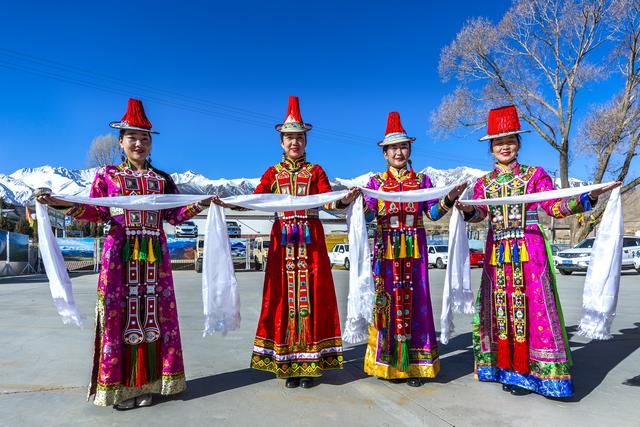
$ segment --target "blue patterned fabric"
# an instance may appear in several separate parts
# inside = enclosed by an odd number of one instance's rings
[[[505,384],[518,386],[524,388],[541,395],[552,397],[568,397],[574,394],[574,389],[572,380],[547,380],[535,377],[531,375],[524,375],[514,371],[486,366],[488,367],[478,367],[477,372],[478,380],[485,381],[499,382]]]

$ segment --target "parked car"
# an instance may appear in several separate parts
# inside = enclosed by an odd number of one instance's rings
[[[441,269],[445,268],[448,262],[448,245],[428,245],[428,261],[429,265],[435,265],[436,268]]]
[[[640,251],[636,251],[636,253],[633,259],[634,259],[634,267],[639,274],[640,272]]]
[[[237,222],[235,221],[227,220],[226,223],[228,233],[229,237],[240,237],[241,235],[241,228]]]
[[[195,251],[195,271],[198,273],[202,273],[203,260],[204,238],[205,237],[201,236],[197,238],[197,239]]]
[[[349,250],[349,244],[336,244],[333,248],[329,255],[330,262],[332,267],[336,265],[344,266],[343,267],[348,270],[350,269]]]
[[[198,228],[194,221],[186,221],[181,224],[175,227],[175,237],[198,237]]]
[[[557,255],[557,267],[559,272],[564,275],[569,275],[575,271],[587,271],[593,245],[595,238],[586,238],[575,246],[574,248],[559,252]],[[622,261],[622,270],[627,270],[636,268],[634,262],[634,257],[640,250],[640,237],[630,236],[623,236]]]
[[[470,249],[470,266],[475,266],[482,267],[484,264],[484,254],[481,250],[475,249]]]
[[[558,251],[559,252],[570,248],[570,245],[565,243],[553,243],[555,244],[550,244],[550,248],[552,253],[552,258],[556,267],[558,263],[557,258]]]
[[[270,241],[268,237],[264,238],[258,237],[252,243],[252,247],[251,254],[254,265],[255,270],[265,270],[267,262],[269,245]]]

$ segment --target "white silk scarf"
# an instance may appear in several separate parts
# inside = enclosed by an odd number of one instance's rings
[[[579,329],[579,333],[590,338],[605,339],[611,337],[610,326],[615,314],[620,279],[623,229],[623,222],[619,188],[615,188],[611,193],[592,250],[583,293],[583,309]],[[451,216],[449,234],[449,258],[443,295],[443,306],[441,318],[441,342],[446,344],[454,330],[453,313],[463,311],[468,314],[474,311],[468,307],[473,298],[469,280],[468,247],[468,238],[461,212],[456,210]],[[531,203],[575,196],[601,188],[610,183],[603,183],[586,186],[562,189],[517,196],[487,199],[461,200],[464,204],[476,206]]]

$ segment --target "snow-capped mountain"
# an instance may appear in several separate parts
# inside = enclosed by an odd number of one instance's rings
[[[51,188],[56,193],[71,195],[88,195],[96,170],[95,168],[75,170],[62,167],[43,166],[41,167],[20,169],[9,175],[0,174],[0,197],[11,204],[23,205],[32,203],[34,189],[45,186]],[[222,197],[252,193],[259,182],[259,178],[211,179],[201,174],[189,170],[182,173],[175,173],[171,175],[182,193],[191,194],[217,194]],[[434,186],[442,186],[466,180],[471,182],[487,172],[467,167],[459,167],[451,169],[437,169],[429,167],[423,170],[431,179]],[[369,172],[353,178],[336,178],[331,181],[333,187],[337,190],[357,186],[365,186],[374,172]],[[570,178],[571,186],[584,185],[584,181]]]

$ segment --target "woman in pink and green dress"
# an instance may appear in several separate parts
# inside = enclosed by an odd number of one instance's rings
[[[574,197],[518,205],[470,206],[458,202],[457,207],[462,210],[466,221],[479,222],[489,217],[489,230],[486,242],[485,261],[473,324],[473,345],[477,378],[481,381],[501,382],[503,390],[515,395],[524,395],[532,392],[551,397],[568,397],[574,393],[570,371],[571,355],[556,286],[554,265],[548,243],[538,220],[538,208],[556,219],[591,210],[599,195],[620,184],[613,185]],[[540,167],[524,165],[516,159],[521,145],[521,130],[516,108],[512,105],[489,111],[488,134],[480,140],[490,140],[490,150],[496,161],[493,171],[478,179],[474,189],[474,199],[485,199],[534,193],[553,190],[554,186],[550,176]]]
[[[171,265],[163,223],[179,224],[200,212],[210,200],[180,208],[155,211],[141,211],[85,205],[73,205],[67,214],[79,220],[109,223],[111,226],[105,240],[97,291],[96,326],[92,369],[89,395],[95,395],[94,404],[101,406],[113,405],[118,409],[128,409],[138,406],[149,406],[152,402],[152,394],[172,395],[184,391],[186,387],[181,343]],[[119,142],[124,153],[122,165],[102,167],[98,170],[90,191],[90,197],[177,193],[177,188],[170,176],[152,166],[149,159],[152,144],[150,123],[139,100],[129,99],[127,112],[120,122],[113,122],[109,126],[120,130]],[[48,196],[39,196],[39,202],[63,206],[70,204]]]
[[[440,365],[429,289],[428,270],[427,238],[423,221],[423,214],[433,221],[441,219],[453,206],[455,201],[466,187],[463,183],[442,199],[423,202],[396,203],[376,199],[365,195],[366,211],[369,220],[377,218],[377,229],[374,246],[373,274],[375,283],[374,319],[369,328],[369,339],[365,359],[364,370],[367,374],[397,382],[407,381],[408,386],[419,387],[425,378],[433,378],[439,373]],[[410,163],[411,145],[416,138],[409,137],[402,126],[398,112],[390,112],[388,118],[385,137],[379,144],[389,165],[387,171],[372,176],[366,188],[387,192],[396,192],[432,188],[429,176],[414,171]]]

